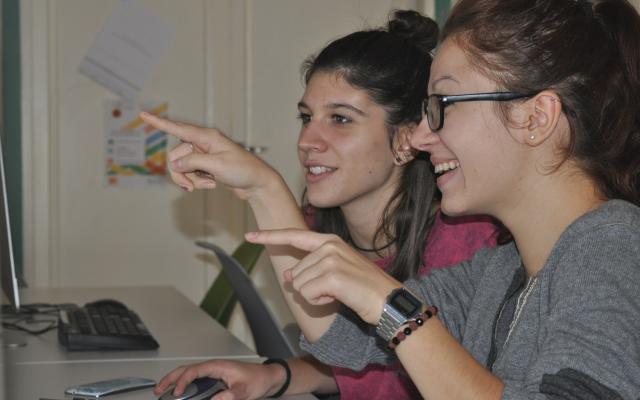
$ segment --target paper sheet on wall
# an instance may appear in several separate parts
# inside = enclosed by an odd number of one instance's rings
[[[122,0],[116,7],[97,36],[88,52],[84,57],[78,69],[80,73],[88,77],[112,92],[130,101],[136,97],[175,35],[175,28],[159,18],[134,0]]]
[[[162,185],[166,182],[167,168],[166,162],[167,156],[167,134],[144,123],[138,116],[140,111],[144,110],[156,115],[167,116],[168,108],[168,102],[148,102],[139,104],[118,100],[110,100],[105,103],[106,139],[106,151],[105,160],[106,172],[104,182],[105,186],[113,188],[133,188],[156,187]]]

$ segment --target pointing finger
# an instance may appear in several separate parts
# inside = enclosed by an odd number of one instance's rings
[[[201,143],[207,143],[208,136],[204,129],[191,125],[172,121],[143,111],[139,114],[140,118],[148,124],[158,129],[178,138],[184,142]]]
[[[288,245],[304,251],[310,252],[314,251],[325,243],[335,238],[335,235],[321,234],[307,230],[293,229],[282,229],[278,230],[265,230],[253,232],[249,232],[245,234],[245,239],[250,242],[268,245]]]

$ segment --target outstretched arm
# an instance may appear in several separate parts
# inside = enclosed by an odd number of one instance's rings
[[[311,304],[323,304],[337,300],[355,312],[365,322],[374,326],[378,324],[388,293],[403,285],[388,275],[334,236],[299,230],[286,230],[254,232],[245,235],[248,240],[255,243],[287,245],[309,252],[292,270],[285,272],[293,287]],[[500,399],[504,384],[473,358],[451,334],[438,318],[431,318],[420,328],[411,333],[411,337],[396,348],[396,354],[423,396],[430,399]],[[332,345],[330,351],[351,354],[362,351],[366,352],[368,337],[356,328],[341,321],[342,325],[320,339]],[[358,349],[349,346],[358,342]],[[321,359],[320,353],[313,353]],[[373,346],[377,345],[372,341],[368,341]],[[317,339],[307,338],[312,342]]]
[[[147,123],[183,141],[169,153],[170,171],[172,180],[186,190],[215,188],[219,183],[229,187],[240,198],[248,201],[260,229],[276,229],[287,228],[308,229],[299,206],[280,174],[260,158],[249,152],[216,129],[203,128],[173,121],[142,112],[139,116]],[[267,250],[285,298],[291,311],[303,332],[311,338],[316,337],[313,332],[324,332],[335,318],[336,305],[312,306],[293,291],[288,283],[284,280],[283,273],[297,264],[306,253],[289,246],[267,245]]]

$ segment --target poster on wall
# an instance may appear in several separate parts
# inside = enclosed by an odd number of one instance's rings
[[[152,101],[139,104],[122,100],[109,100],[105,103],[106,139],[105,165],[106,169],[104,185],[111,188],[134,188],[157,187],[165,184],[167,180],[167,134],[144,123],[138,116],[139,112],[143,110],[166,118],[168,110],[168,102]]]
[[[176,28],[155,15],[152,10],[146,7],[140,1],[124,0],[118,4],[89,49],[78,68],[79,72],[119,96],[130,101],[136,98],[141,89],[150,76],[153,70],[167,50],[176,33]]]

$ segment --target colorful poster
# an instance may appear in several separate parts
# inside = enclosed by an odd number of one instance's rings
[[[167,134],[156,129],[144,123],[138,116],[141,109],[160,116],[167,116],[168,102],[147,102],[143,104],[132,103],[120,100],[108,100],[105,107],[106,125],[106,152],[105,163],[106,167],[105,186],[115,188],[138,188],[160,186],[166,182],[167,168]]]

